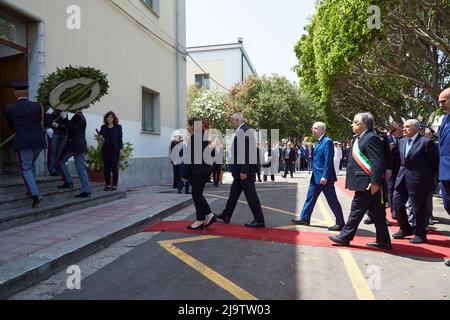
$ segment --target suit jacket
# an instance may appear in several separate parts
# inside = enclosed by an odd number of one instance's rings
[[[371,175],[369,176],[359,165],[353,157],[352,150],[349,154],[346,175],[346,188],[355,191],[366,191],[369,185],[372,184],[382,185],[382,177],[386,169],[386,158],[384,152],[384,147],[383,143],[377,135],[372,131],[367,131],[362,137],[356,138],[353,144],[356,143],[356,139],[359,139],[359,150],[369,159],[371,166]]]
[[[399,148],[399,144],[400,140],[404,137],[401,137],[397,139],[397,143],[395,143],[395,137],[391,135],[387,135],[387,141],[389,145],[392,143],[394,144],[393,149],[390,151],[392,156],[392,165],[393,175],[391,175],[395,178],[398,174],[398,172],[400,168],[400,163]]]
[[[5,110],[7,122],[16,132],[13,144],[13,150],[17,152],[18,151],[32,149],[41,149],[46,148],[45,134],[42,125],[43,118],[42,117],[42,109],[41,105],[35,102],[32,102],[27,99],[20,99],[13,105],[7,106]]]
[[[444,118],[438,132],[439,136],[439,152],[440,150],[439,179],[441,181],[450,181],[450,117],[448,113]]]
[[[184,169],[183,178],[190,179],[195,176],[200,176],[209,177],[212,171],[212,166],[204,162],[203,156],[205,149],[210,148],[208,141],[203,141],[203,137],[200,137],[202,144],[202,152],[201,156],[202,162],[201,164],[195,164],[195,159],[194,155],[195,151],[195,134],[189,138],[187,148],[187,155],[190,156],[190,163],[184,163]],[[211,149],[209,154],[212,154]]]
[[[112,140],[111,142],[113,149],[116,153],[120,153],[120,150],[124,149],[123,148],[123,136],[122,127],[120,124],[116,125],[112,128]],[[102,125],[100,132],[101,135],[105,138],[105,142],[102,147],[102,151],[106,148],[107,148],[109,144],[106,140],[107,138],[106,133],[107,127],[106,125]]]
[[[245,123],[235,134],[236,135],[233,142],[233,153],[232,155],[234,162],[231,166],[231,170],[233,178],[239,179],[241,174],[254,175],[257,171],[257,164],[256,166],[257,159],[257,155],[255,155],[255,163],[251,163],[250,154],[251,149],[253,153],[257,153],[257,146],[255,138],[253,135],[245,137],[245,144],[244,148],[239,148],[242,150],[238,150],[238,143],[237,136],[241,131],[240,135],[246,132],[251,128]],[[238,162],[239,158],[243,156],[244,163],[240,164]],[[244,151],[244,155],[240,155],[238,152]]]
[[[320,179],[324,178],[328,180],[328,184],[332,184],[337,180],[336,173],[334,167],[334,147],[333,142],[329,137],[325,136],[316,144],[313,155],[313,174],[310,181],[316,184],[320,184]]]
[[[77,112],[69,122],[68,118],[64,119],[64,124],[68,131],[68,136],[66,144],[64,148],[64,152],[83,153],[87,153],[86,130],[87,122],[82,112]]]
[[[400,169],[396,179],[395,188],[397,188],[404,179],[409,193],[416,194],[433,192],[435,186],[434,179],[438,169],[439,153],[435,143],[431,140],[419,134],[413,143],[406,158],[405,157],[405,150],[408,139],[406,137],[399,142]]]
[[[288,149],[286,147],[285,152],[283,159],[292,162],[296,160],[296,158],[297,152],[295,148],[291,148],[289,151],[289,154],[287,154]]]

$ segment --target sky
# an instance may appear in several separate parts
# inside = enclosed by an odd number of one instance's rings
[[[309,24],[308,18],[314,14],[315,8],[315,0],[186,0],[187,9],[187,47],[194,46],[232,43],[236,43],[239,36],[244,38],[244,46],[256,70],[259,75],[276,73],[285,76],[293,82],[299,82],[296,74],[290,69],[298,63],[293,48],[304,32],[304,27]]]

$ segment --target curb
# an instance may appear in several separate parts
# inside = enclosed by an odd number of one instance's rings
[[[75,263],[99,251],[124,238],[141,231],[150,225],[158,222],[175,212],[192,204],[194,200],[190,199],[181,200],[174,205],[163,204],[125,218],[114,221],[109,224],[77,236],[69,240],[56,244],[25,257],[0,267],[0,299],[5,299],[38,283],[48,278],[55,273],[61,271],[64,267]]]

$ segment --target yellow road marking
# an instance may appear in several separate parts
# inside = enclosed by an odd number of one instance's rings
[[[213,236],[202,236],[200,237],[195,237],[171,240],[162,241],[158,242],[160,246],[198,272],[205,277],[237,298],[241,300],[258,300],[257,298],[245,290],[221,275],[191,256],[186,253],[182,250],[174,246],[173,243],[180,243],[204,240],[217,238],[221,237]]]
[[[348,275],[359,300],[375,300],[374,294],[368,285],[366,280],[364,276],[354,258],[349,250],[345,249],[338,249],[339,254],[345,266]],[[332,224],[334,220],[334,216],[330,213],[330,209],[327,208],[321,198],[319,196],[318,202],[320,209],[325,219],[328,223]]]

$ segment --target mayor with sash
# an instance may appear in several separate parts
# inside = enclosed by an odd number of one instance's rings
[[[351,211],[347,222],[339,235],[328,237],[334,242],[340,245],[348,246],[355,236],[359,225],[365,214],[369,210],[373,216],[373,220],[376,230],[376,241],[367,243],[367,246],[385,249],[392,249],[390,238],[385,217],[385,211],[383,207],[381,189],[383,172],[385,172],[386,163],[383,144],[379,137],[374,133],[374,121],[373,116],[369,113],[360,113],[355,116],[352,125],[353,132],[356,136],[352,147],[352,151],[349,156],[346,175],[346,188],[355,192],[351,207]]]

